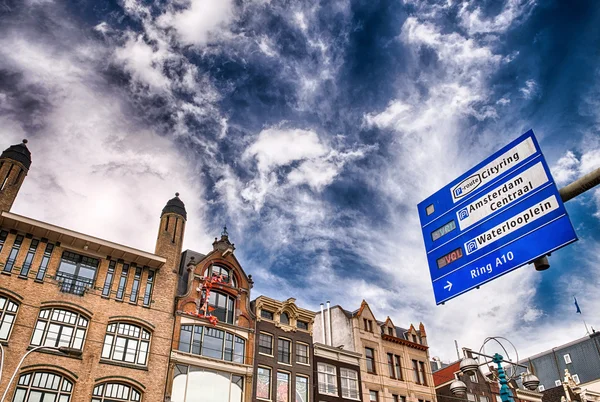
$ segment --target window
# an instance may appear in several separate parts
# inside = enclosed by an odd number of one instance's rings
[[[285,313],[281,313],[280,318],[280,323],[284,324],[289,325],[289,316],[288,314],[284,312]]]
[[[394,394],[392,396],[393,402],[399,402],[399,396]]]
[[[489,400],[487,396],[479,396],[479,401],[482,402],[489,402]]]
[[[570,354],[566,354],[562,357],[564,357],[565,364],[569,364],[572,363],[571,357]]]
[[[298,320],[297,323],[297,328],[300,329],[304,330],[308,330],[308,322]]]
[[[363,318],[364,328],[365,330],[369,332],[373,332],[372,320],[364,319]]]
[[[290,374],[285,372],[277,372],[277,383],[276,402],[289,402],[289,390]]]
[[[286,339],[278,339],[278,361],[282,363],[290,364],[291,341],[290,341]]]
[[[60,263],[56,276],[56,278],[61,285],[59,289],[63,292],[80,295],[84,294],[85,290],[93,285],[97,269],[99,264],[99,260],[81,255],[76,254],[68,251],[64,251]]]
[[[257,398],[267,399],[271,399],[271,385],[270,387],[271,379],[271,369],[263,367],[258,367],[257,376]]]
[[[322,363],[318,363],[317,367],[318,377],[318,385],[319,393],[337,396],[338,395],[337,388],[336,369],[334,366]]]
[[[261,317],[266,319],[273,320],[273,312],[265,310],[261,310]]]
[[[273,336],[269,334],[264,333],[260,333],[259,336],[259,353],[260,353],[272,356],[273,354]]]
[[[134,277],[134,279],[130,296],[130,302],[133,303],[137,303],[137,301],[139,290],[142,272],[142,267],[136,267]]]
[[[502,402],[502,398],[500,397],[501,396],[496,394],[495,396],[496,400],[496,402]]]
[[[208,269],[207,275],[209,278],[213,276],[221,276],[224,282],[231,285],[232,287],[236,287],[236,281],[234,275],[232,275],[229,269],[221,266],[213,265]]]
[[[295,398],[295,402],[308,402],[309,398],[308,391],[309,393],[308,381],[308,377],[298,375],[296,376],[295,393],[296,397]]]
[[[359,394],[358,375],[357,371],[352,370],[344,368],[340,368],[341,385],[342,397],[345,398],[356,399],[360,399]]]
[[[476,374],[472,374],[468,377],[470,378],[470,382],[473,383],[478,383],[478,379]]]
[[[39,268],[36,276],[36,280],[43,281],[48,265],[54,246],[53,244],[47,243],[45,249]]]
[[[369,398],[370,402],[378,402],[378,391],[369,390]]]
[[[101,356],[104,359],[119,361],[140,365],[146,365],[151,335],[149,331],[139,326],[126,323],[112,323],[108,325]]]
[[[477,401],[476,400],[476,396],[474,394],[468,393],[467,394],[467,400],[473,402]]]
[[[412,334],[412,339],[413,343],[419,343],[418,340],[417,336],[414,334]]]
[[[116,299],[118,300],[122,300],[124,296],[124,294],[126,287],[129,269],[129,264],[127,264],[123,263],[122,266],[121,271],[121,275],[119,280],[119,284],[117,290]]]
[[[27,277],[31,267],[32,261],[38,246],[39,242],[40,241],[36,239],[32,239],[29,248],[19,275],[25,277]]]
[[[580,384],[580,380],[578,374],[573,374],[572,377],[573,381],[578,385]]]
[[[4,272],[11,272],[14,266],[14,264],[24,238],[24,236],[22,235],[17,235],[15,239],[7,260],[4,266]]]
[[[394,329],[390,327],[388,327],[388,335],[393,336],[394,336]],[[397,395],[396,396],[397,398]]]
[[[245,339],[213,327],[207,327],[196,325],[181,325],[179,344],[179,350],[186,353],[190,353],[207,357],[239,363],[244,363],[245,349]]]
[[[178,364],[174,368],[174,373],[173,384],[171,390],[171,402],[196,402],[200,400],[204,401],[219,402],[241,402],[244,394],[244,377],[240,375],[209,369]]]
[[[113,280],[116,263],[115,261],[110,261],[102,293],[102,296],[108,297],[110,294],[112,284]]]
[[[545,389],[546,388],[542,385],[539,385],[538,390],[538,392],[543,392]]]
[[[376,373],[375,366],[374,349],[370,348],[365,348],[367,371],[369,373]]]
[[[388,366],[389,374],[390,378],[395,378],[394,359],[394,358],[393,354],[389,353],[387,354],[388,362]]]
[[[43,372],[39,372],[27,373],[20,375],[13,399],[13,402],[30,402],[49,401],[68,402],[72,399],[73,383],[64,377],[50,372]]]
[[[39,345],[58,347],[62,346],[69,347],[80,350],[82,349],[88,325],[88,319],[78,313],[59,308],[47,308],[40,311],[36,325],[32,336],[31,345],[36,346],[41,346]]]
[[[118,383],[108,383],[106,384],[101,384],[94,387],[92,397],[92,402],[101,402],[126,401],[137,402],[141,400],[141,393],[137,390],[129,385]]]
[[[0,340],[8,340],[14,323],[17,311],[19,306],[14,302],[6,297],[7,296],[0,295]]]
[[[413,379],[415,383],[420,384],[419,371],[418,365],[418,361],[416,360],[412,360],[413,375]]]
[[[426,374],[425,367],[425,363],[423,362],[419,362],[419,368],[420,366],[419,374],[420,384],[425,385],[427,385]]]
[[[210,294],[209,301],[208,305],[214,308],[213,315],[217,317],[220,321],[232,324],[234,323],[234,307],[235,305],[233,297],[227,295],[213,290]]]
[[[155,271],[149,270],[146,282],[146,288],[144,294],[144,296],[143,305],[147,307],[150,305],[154,278],[155,274]]]
[[[2,230],[0,232],[0,251],[1,253],[4,244],[8,235],[8,231]]]
[[[396,379],[401,380],[402,380],[402,374],[400,360],[400,356],[396,355],[394,355],[395,366],[396,374]]]
[[[555,386],[560,386],[562,384],[561,381],[562,380],[555,380]]]
[[[297,342],[296,345],[296,362],[304,364],[309,364],[309,349],[307,344],[305,344]]]

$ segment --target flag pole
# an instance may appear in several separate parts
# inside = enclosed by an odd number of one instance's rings
[[[584,318],[581,310],[578,304],[577,300],[575,296],[573,296],[575,304],[577,311],[575,312],[580,314],[586,330],[586,334],[589,335],[590,335],[590,333]]]

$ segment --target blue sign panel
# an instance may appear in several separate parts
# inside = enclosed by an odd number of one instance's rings
[[[577,240],[576,235],[565,209],[555,183],[532,130],[530,130],[484,161],[419,204],[418,208],[430,272],[437,304],[442,303]]]

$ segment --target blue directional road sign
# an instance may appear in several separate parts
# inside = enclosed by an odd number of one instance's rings
[[[419,204],[418,208],[436,304],[440,304],[577,240],[576,235],[534,133],[530,130]]]

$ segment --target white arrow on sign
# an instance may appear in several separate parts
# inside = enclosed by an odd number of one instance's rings
[[[450,291],[452,287],[452,283],[448,281],[447,280],[447,285],[443,287],[445,288],[443,289],[448,289],[446,290]]]

